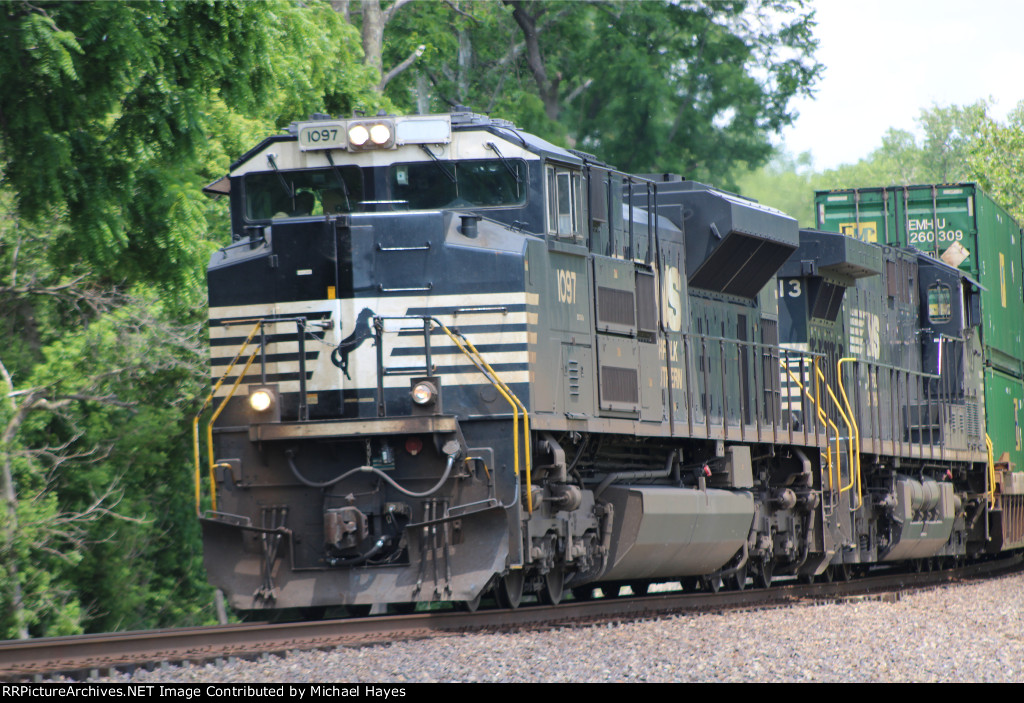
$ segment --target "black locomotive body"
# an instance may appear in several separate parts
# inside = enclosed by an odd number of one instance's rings
[[[625,175],[587,155],[558,148],[499,120],[458,112],[451,115],[310,120],[251,149],[211,191],[230,193],[233,243],[213,255],[208,271],[214,415],[209,434],[208,478],[196,467],[196,506],[202,519],[207,570],[238,609],[453,601],[476,605],[486,593],[513,607],[527,592],[556,603],[569,588],[582,598],[594,588],[672,580],[768,584],[776,573],[814,575],[884,561],[968,555],[992,548],[989,473],[975,359],[973,283],[942,263],[837,235],[804,230],[781,212],[679,177]]]

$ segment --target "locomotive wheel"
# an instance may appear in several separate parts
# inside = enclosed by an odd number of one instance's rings
[[[496,589],[496,597],[498,602],[501,607],[511,609],[518,608],[522,600],[525,578],[521,569],[511,571],[499,580]]]
[[[832,583],[835,579],[835,572],[834,567],[830,564],[821,574],[816,577],[816,581],[823,583]]]
[[[472,613],[477,611],[480,606],[484,592],[482,589],[474,598],[459,602],[458,607],[462,610]]]
[[[709,593],[716,594],[721,590],[723,584],[721,576],[715,575],[711,576],[701,577],[701,586],[703,590]]]
[[[636,583],[631,583],[630,586],[634,596],[645,596],[648,592],[649,584],[645,582],[640,582]]]
[[[740,591],[745,590],[747,577],[749,567],[749,561],[738,568],[733,574],[728,577],[726,586],[731,590]]]
[[[542,578],[542,584],[538,596],[541,603],[549,605],[556,605],[561,601],[564,589],[564,570],[559,565],[549,570]]]
[[[753,571],[753,578],[755,587],[760,588],[770,588],[773,576],[773,562],[770,560],[760,560],[755,563]]]
[[[699,578],[695,577],[687,577],[680,580],[680,585],[683,591],[692,593],[696,591],[701,582]]]
[[[853,571],[851,565],[843,563],[845,564],[834,565],[834,573],[836,580],[845,582],[850,581],[853,575]]]

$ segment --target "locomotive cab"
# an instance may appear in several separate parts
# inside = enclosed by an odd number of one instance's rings
[[[934,385],[935,392],[949,398],[962,398],[970,383],[964,364],[971,355],[972,342],[977,342],[980,322],[980,285],[959,270],[929,256],[919,255],[919,277],[921,308],[920,319],[922,354],[922,368],[939,377]]]

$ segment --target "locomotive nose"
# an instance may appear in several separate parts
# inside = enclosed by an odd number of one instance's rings
[[[354,215],[338,218],[332,223],[336,242],[337,294],[340,299],[363,299],[384,296],[390,297],[429,293],[434,288],[432,279],[433,259],[444,242],[443,218],[440,213],[418,213],[415,218],[403,213]],[[359,319],[349,321],[349,331],[360,330],[364,327],[363,313],[367,307],[377,309],[367,301],[360,305],[353,305],[353,310],[359,314]]]

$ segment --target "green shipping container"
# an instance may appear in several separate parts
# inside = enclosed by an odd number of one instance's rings
[[[995,461],[1008,456],[1009,460],[1016,471],[1024,471],[1024,447],[1022,447],[1022,433],[1021,424],[1024,420],[1024,385],[1021,380],[1001,373],[993,369],[985,369],[985,404],[987,423],[987,432],[993,443]]]
[[[960,268],[982,284],[982,335],[986,364],[1018,378],[1024,376],[1024,289],[1022,271],[1022,230],[1009,214],[973,184],[947,184],[943,185],[895,186],[817,192],[815,202],[817,224],[820,229],[844,233],[862,240],[917,248]]]

